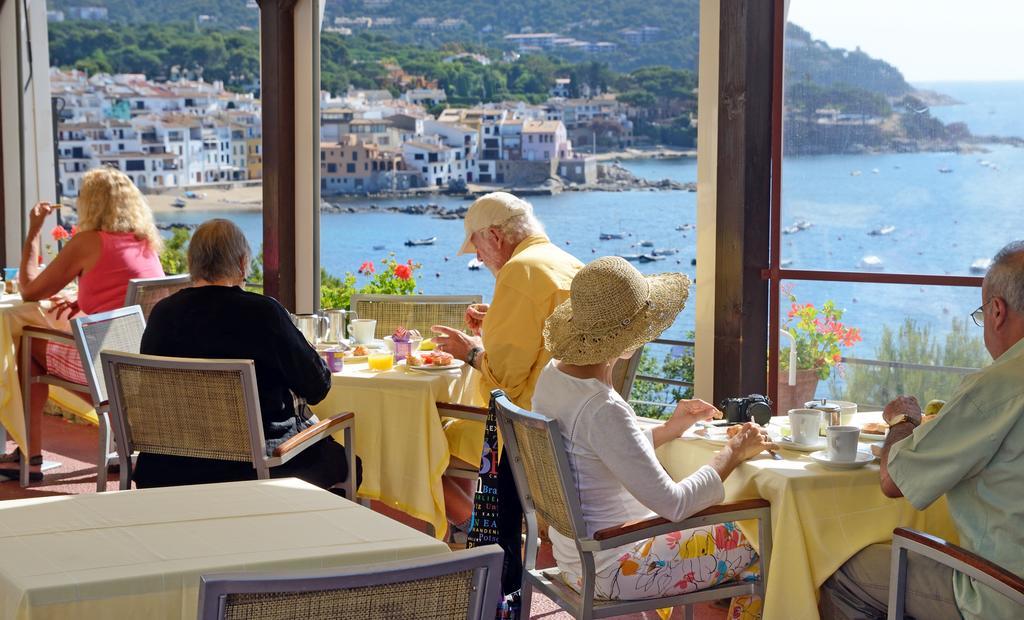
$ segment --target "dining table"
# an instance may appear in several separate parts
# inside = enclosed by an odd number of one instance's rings
[[[957,543],[958,537],[943,496],[924,511],[917,511],[905,498],[889,499],[880,490],[878,461],[853,469],[837,469],[812,460],[808,451],[792,449],[780,440],[779,460],[765,453],[738,466],[725,481],[726,501],[762,498],[771,502],[772,549],[762,616],[765,620],[818,617],[819,588],[839,567],[860,550],[872,544],[890,542],[895,527],[911,527]],[[663,444],[656,451],[660,461],[673,479],[680,480],[709,462],[721,448],[723,442],[704,438],[691,430],[678,439]],[[758,545],[756,522],[740,522],[740,529],[756,549]],[[881,421],[881,412],[861,412],[854,415],[851,424]],[[869,453],[870,443],[862,443],[860,450]]]
[[[196,619],[200,577],[206,573],[303,570],[337,567],[355,567],[449,553],[447,545],[408,526],[296,478],[275,479],[0,501],[0,617],[16,620],[139,618],[177,620]]]
[[[24,410],[18,368],[18,355],[22,330],[27,326],[32,326],[69,331],[69,324],[66,317],[59,319],[49,311],[50,305],[48,301],[36,302],[25,302],[16,294],[3,294],[0,298],[0,424],[20,448],[25,446]],[[96,424],[97,419],[92,407],[63,389],[51,387],[51,397],[65,409]]]
[[[448,466],[453,447],[448,443],[436,404],[440,402],[479,406],[483,405],[478,387],[479,373],[467,365],[453,370],[411,370],[402,361],[389,370],[376,371],[362,361],[345,363],[342,371],[333,373],[331,388],[326,398],[312,408],[320,419],[341,412],[355,412],[355,452],[362,462],[362,481],[357,492],[360,498],[376,500],[429,524],[435,536],[444,538],[448,528],[441,478]],[[481,425],[477,456],[482,452],[483,429]],[[335,438],[343,443],[340,432]]]

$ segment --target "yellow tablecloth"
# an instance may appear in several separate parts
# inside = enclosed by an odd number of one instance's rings
[[[0,615],[10,619],[95,618],[195,619],[197,610],[199,578],[203,574],[228,571],[262,571],[354,566],[447,553],[448,546],[391,519],[294,478],[7,501],[0,504]]]
[[[359,492],[361,497],[378,500],[432,525],[436,536],[443,538],[447,531],[441,476],[449,464],[449,449],[436,406],[437,402],[477,404],[477,373],[467,366],[460,372],[429,373],[410,371],[401,366],[385,372],[370,371],[365,363],[345,363],[344,372],[333,375],[333,385],[327,397],[312,409],[321,418],[345,411],[356,412],[355,432],[356,454],[362,459],[363,477]],[[340,432],[335,438],[341,443],[342,439]]]
[[[18,445],[23,447],[25,438],[23,404],[17,367],[17,352],[23,328],[27,325],[43,327],[66,331],[70,328],[66,318],[59,321],[36,302],[23,302],[18,295],[5,295],[0,298],[0,422]],[[60,388],[51,390],[51,394],[62,406],[83,417],[90,418],[95,424],[96,418],[92,408],[81,400]]]
[[[889,499],[882,494],[879,484],[879,466],[875,462],[859,469],[844,471],[829,469],[810,460],[804,452],[782,450],[783,461],[772,460],[766,455],[755,458],[736,469],[725,482],[727,501],[756,498],[768,499],[772,505],[773,548],[763,617],[767,620],[805,619],[818,617],[817,608],[818,588],[844,562],[866,546],[891,540],[894,527],[909,526],[956,542],[958,538],[943,498],[923,512],[916,511],[905,499]],[[679,439],[666,444],[657,450],[659,458],[671,476],[678,480],[707,464],[720,447],[701,440]],[[741,525],[744,532],[756,545],[756,528]]]

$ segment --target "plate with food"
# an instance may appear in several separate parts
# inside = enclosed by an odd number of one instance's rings
[[[696,426],[684,435],[699,438],[709,443],[717,445],[725,445],[731,437],[740,431],[743,425],[737,424],[722,426],[707,424]]]
[[[425,372],[435,372],[455,370],[462,368],[465,364],[464,360],[455,359],[450,353],[438,352],[421,352],[409,355],[406,359],[406,367],[411,370]]]
[[[862,439],[884,439],[888,430],[888,425],[884,422],[867,422],[860,426]]]
[[[368,345],[357,344],[350,347],[342,353],[344,361],[352,363],[368,362],[368,354],[383,352],[384,346],[374,346],[374,342]]]

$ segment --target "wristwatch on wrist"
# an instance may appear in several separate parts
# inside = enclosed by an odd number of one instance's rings
[[[475,368],[475,361],[479,354],[480,354],[485,350],[480,347],[472,347],[468,353],[466,361],[470,366]]]
[[[916,427],[919,425],[919,421],[905,414],[899,414],[892,419],[889,423],[889,426],[892,427],[900,423],[907,422],[911,423],[912,425]]]

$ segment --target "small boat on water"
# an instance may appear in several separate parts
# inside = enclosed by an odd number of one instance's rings
[[[881,236],[890,234],[895,231],[896,227],[893,225],[887,225],[871,230],[868,234],[872,236]]]
[[[473,271],[480,270],[484,265],[484,263],[478,259],[474,257],[468,261],[467,266],[469,270],[475,270]]]
[[[970,266],[970,272],[976,274],[985,274],[992,264],[992,260],[988,258],[979,258],[972,262]]]
[[[850,172],[850,175],[853,176],[858,177],[856,176],[861,176],[862,173],[861,170],[854,170]]]
[[[371,248],[375,251],[380,251],[386,249],[386,245],[375,245]]]
[[[793,224],[800,230],[805,230],[809,228],[813,225],[810,221],[802,219],[797,221]]]
[[[869,255],[863,257],[860,261],[859,265],[862,269],[873,270],[880,270],[884,269],[883,261],[877,256]]]
[[[880,174],[880,170],[877,168],[873,168],[871,171],[872,174]]]
[[[599,233],[599,240],[607,240],[624,239],[625,237],[624,233]]]
[[[782,232],[785,234],[794,234],[798,232],[802,229],[795,225],[794,226],[790,226],[783,229]]]
[[[655,255],[652,253],[647,254],[641,254],[639,257],[639,262],[644,263],[654,262],[664,260],[664,257]]]
[[[437,236],[423,239],[414,239],[406,240],[405,243],[406,246],[421,246],[434,245],[437,239]]]
[[[179,208],[183,208],[186,206],[186,202],[183,199],[179,198],[174,200],[171,204],[172,207]]]
[[[654,247],[654,242],[652,241],[646,240],[642,240],[639,242],[639,246],[644,247]]]
[[[624,259],[628,261],[635,262],[641,259],[641,254],[620,254],[619,257]]]
[[[663,249],[656,249],[651,251],[650,254],[657,256],[672,256],[678,254],[678,249],[672,248],[665,248]]]
[[[683,224],[676,227],[675,230],[678,231],[684,231],[693,230],[696,228],[695,224],[691,224],[687,223],[688,224]]]
[[[942,167],[938,168],[938,172],[946,174],[952,173],[953,169],[949,167]]]
[[[793,259],[787,259],[782,259],[780,262],[780,267],[782,268],[786,268],[790,267],[793,263]]]

